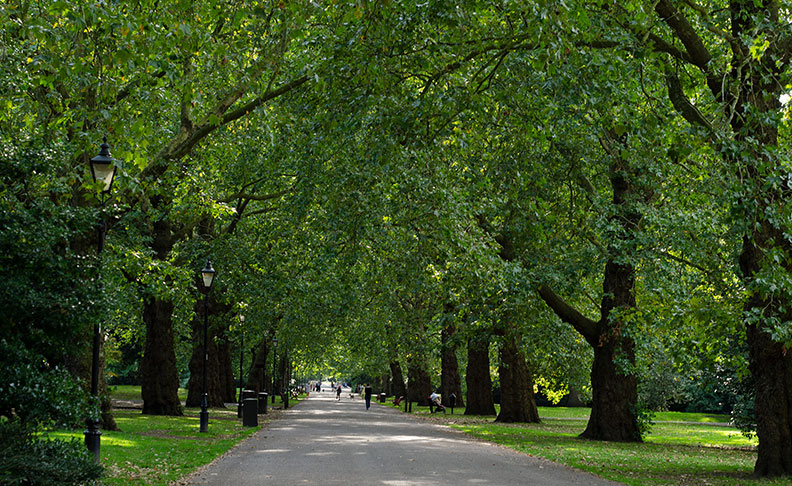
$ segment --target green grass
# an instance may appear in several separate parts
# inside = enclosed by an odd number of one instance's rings
[[[101,462],[105,469],[104,483],[109,486],[145,485],[166,486],[213,460],[259,429],[258,427],[243,427],[237,416],[236,406],[225,409],[210,409],[208,433],[199,433],[199,408],[184,408],[184,416],[178,417],[144,415],[138,410],[113,410],[120,431],[102,431],[101,442]],[[140,400],[140,386],[117,386],[109,388],[114,399]],[[83,430],[50,432],[50,436],[58,438],[76,437],[82,440]],[[180,400],[186,400],[186,390],[179,389]],[[259,415],[259,425],[270,417]],[[276,408],[282,405],[280,397],[276,397]],[[300,400],[291,400],[291,404],[295,404]]]
[[[114,415],[121,431],[102,431],[101,444],[101,462],[106,471],[105,483],[110,486],[143,485],[165,486],[216,458],[246,437],[257,431],[257,427],[243,427],[237,417],[236,410],[211,409],[208,433],[199,433],[199,409],[188,408],[183,417],[173,417],[144,415],[134,410],[115,410]],[[82,431],[66,432],[61,431],[50,434],[57,437],[82,437]]]
[[[590,412],[587,408],[539,407],[541,424],[495,424],[493,416],[464,416],[464,408],[456,408],[453,416],[449,413],[429,415],[428,407],[413,406],[413,414],[429,420],[442,422],[478,438],[486,440],[535,456],[544,458],[593,473],[602,477],[634,486],[708,485],[721,486],[746,486],[792,485],[792,479],[758,480],[751,477],[756,457],[756,438],[748,439],[735,428],[728,425],[729,416],[697,413],[658,412],[653,419],[655,423],[643,443],[619,443],[584,440],[577,437],[585,428]]]
[[[751,449],[735,449],[719,442],[723,437],[706,426],[706,431],[699,430],[692,433],[679,433],[676,429],[685,429],[690,426],[670,425],[661,428],[643,444],[587,441],[576,437],[583,429],[575,424],[552,421],[531,425],[469,424],[453,426],[474,436],[494,442],[531,455],[542,457],[593,473],[606,478],[636,486],[651,485],[703,484],[716,485],[777,484],[790,484],[789,481],[772,482],[768,481],[752,482],[750,477],[756,453]],[[705,446],[697,443],[696,437],[704,437],[716,446]]]
[[[141,387],[137,385],[117,385],[108,387],[111,397],[115,399],[124,400],[141,400]],[[178,388],[178,395],[180,401],[185,401],[187,397],[187,390],[183,388]]]

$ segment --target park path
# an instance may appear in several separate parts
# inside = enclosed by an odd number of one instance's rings
[[[344,393],[340,402],[329,392],[315,393],[295,407],[283,412],[278,418],[215,463],[203,469],[184,484],[192,486],[315,485],[346,485],[351,484],[397,486],[462,485],[574,485],[601,486],[617,484],[580,471],[470,438],[460,432],[405,415],[397,410],[372,403],[371,409],[366,411],[364,401]]]

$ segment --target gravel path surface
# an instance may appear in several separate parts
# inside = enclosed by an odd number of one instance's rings
[[[217,461],[181,484],[223,486],[279,485],[377,485],[400,486],[457,485],[589,485],[593,486],[617,484],[583,472],[470,438],[458,431],[416,419],[393,409],[373,404],[368,412],[362,399],[351,399],[346,391],[339,402],[331,392],[315,393],[295,407],[286,411],[275,421]]]

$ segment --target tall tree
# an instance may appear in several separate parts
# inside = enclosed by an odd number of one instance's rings
[[[792,393],[788,378],[792,362],[785,350],[790,304],[789,286],[784,283],[792,256],[786,236],[790,231],[785,218],[789,200],[782,160],[786,151],[779,137],[785,127],[780,99],[790,74],[790,55],[792,43],[787,13],[779,2],[738,0],[703,6],[662,0],[651,5],[630,2],[622,5],[603,3],[589,8],[604,29],[590,29],[586,35],[591,41],[614,40],[626,33],[631,38],[610,44],[653,54],[653,68],[666,78],[667,98],[681,117],[690,123],[703,143],[708,143],[727,163],[728,171],[719,175],[734,182],[730,202],[736,225],[742,230],[739,269],[746,290],[743,321],[749,345],[750,369],[756,385],[755,407],[759,445],[755,473],[762,476],[792,475]]]

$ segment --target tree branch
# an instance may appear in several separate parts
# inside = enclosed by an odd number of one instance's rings
[[[539,295],[561,320],[571,325],[590,343],[594,345],[598,342],[599,336],[598,328],[599,326],[598,322],[588,318],[567,303],[551,289],[545,285],[541,285],[538,289]]]
[[[689,100],[684,92],[680,81],[677,75],[669,69],[666,69],[665,77],[670,101],[676,110],[689,122],[694,125],[698,125],[708,130],[712,134],[714,131],[712,124],[707,119]]]
[[[679,39],[684,45],[692,63],[698,67],[703,71],[707,72],[708,68],[708,64],[712,58],[712,56],[697,33],[687,19],[671,4],[670,0],[659,0],[655,5],[655,10],[660,17],[674,32]]]
[[[228,103],[236,95],[233,93],[243,93],[244,89],[240,88],[227,96],[216,105],[209,115],[200,121],[195,129],[190,132],[180,132],[161,150],[155,158],[155,162],[146,167],[141,175],[145,178],[158,177],[167,167],[164,161],[178,159],[188,154],[193,147],[218,128],[227,124],[248,114],[263,103],[282,95],[300,86],[309,80],[308,76],[301,76],[272,91],[267,92],[229,113],[223,115],[219,122],[215,119],[219,110],[223,110],[229,107]]]
[[[237,199],[243,199],[251,201],[264,201],[278,198],[290,192],[292,189],[291,187],[275,193],[271,193],[259,195],[249,193],[245,193],[241,191],[232,195],[230,195],[220,201],[220,202],[227,203]]]

